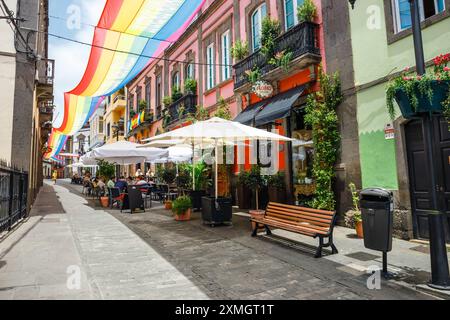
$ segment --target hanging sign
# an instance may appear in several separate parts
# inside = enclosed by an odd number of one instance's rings
[[[390,140],[395,139],[395,130],[392,124],[390,122],[388,125],[387,123],[384,130],[385,132],[385,138],[386,140]]]
[[[274,89],[272,85],[269,82],[265,81],[258,81],[253,85],[252,90],[252,92],[256,94],[258,97],[263,99],[271,97],[273,95]]]

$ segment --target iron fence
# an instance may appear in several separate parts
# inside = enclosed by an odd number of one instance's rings
[[[8,231],[19,221],[27,216],[27,203],[28,181],[28,173],[6,165],[5,163],[0,162],[0,232]]]

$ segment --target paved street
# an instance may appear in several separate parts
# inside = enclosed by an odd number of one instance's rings
[[[364,266],[379,265],[379,254],[365,252],[359,248],[361,241],[342,235],[350,229],[338,228],[336,241],[341,254],[317,259],[312,258],[310,246],[282,240],[276,236],[269,238],[261,236],[256,239],[250,237],[250,227],[247,217],[234,215],[232,227],[209,228],[201,224],[199,213],[195,213],[192,221],[185,223],[175,222],[169,212],[158,206],[144,213],[131,215],[114,210],[103,211],[93,200],[86,201],[80,194],[80,187],[71,185],[63,181],[58,181],[58,186],[46,185],[41,192],[30,218],[14,232],[0,243],[0,298],[5,299],[232,299],[429,299],[433,297],[415,290],[404,271],[390,264],[398,273],[396,281],[382,281],[381,290],[369,290],[366,285],[367,277]],[[80,289],[67,288],[69,266],[79,267],[81,283]],[[409,250],[411,257],[426,266],[428,255],[408,248],[405,244],[398,250]],[[427,271],[419,268],[413,270],[416,280],[428,276]],[[301,243],[314,244],[306,239],[296,238]],[[390,260],[401,266],[401,262],[394,257]]]

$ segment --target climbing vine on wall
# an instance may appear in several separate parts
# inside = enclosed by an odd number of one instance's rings
[[[334,210],[336,202],[332,186],[335,175],[334,167],[338,157],[340,142],[340,135],[338,129],[338,119],[336,110],[338,105],[342,102],[343,98],[341,91],[341,84],[339,74],[337,73],[331,75],[325,74],[321,68],[319,74],[320,90],[310,95],[307,100],[305,122],[312,127],[315,153],[313,165],[313,175],[316,182],[316,192],[314,198],[309,204],[312,208],[327,210]]]

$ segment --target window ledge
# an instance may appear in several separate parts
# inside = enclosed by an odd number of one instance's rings
[[[425,20],[421,22],[421,28],[424,29],[449,17],[450,17],[450,11],[448,8],[447,10],[428,18]],[[405,30],[404,30],[397,33],[393,33],[389,31],[388,32],[388,45],[390,45],[407,37],[411,35],[412,35],[412,29],[410,28]]]

